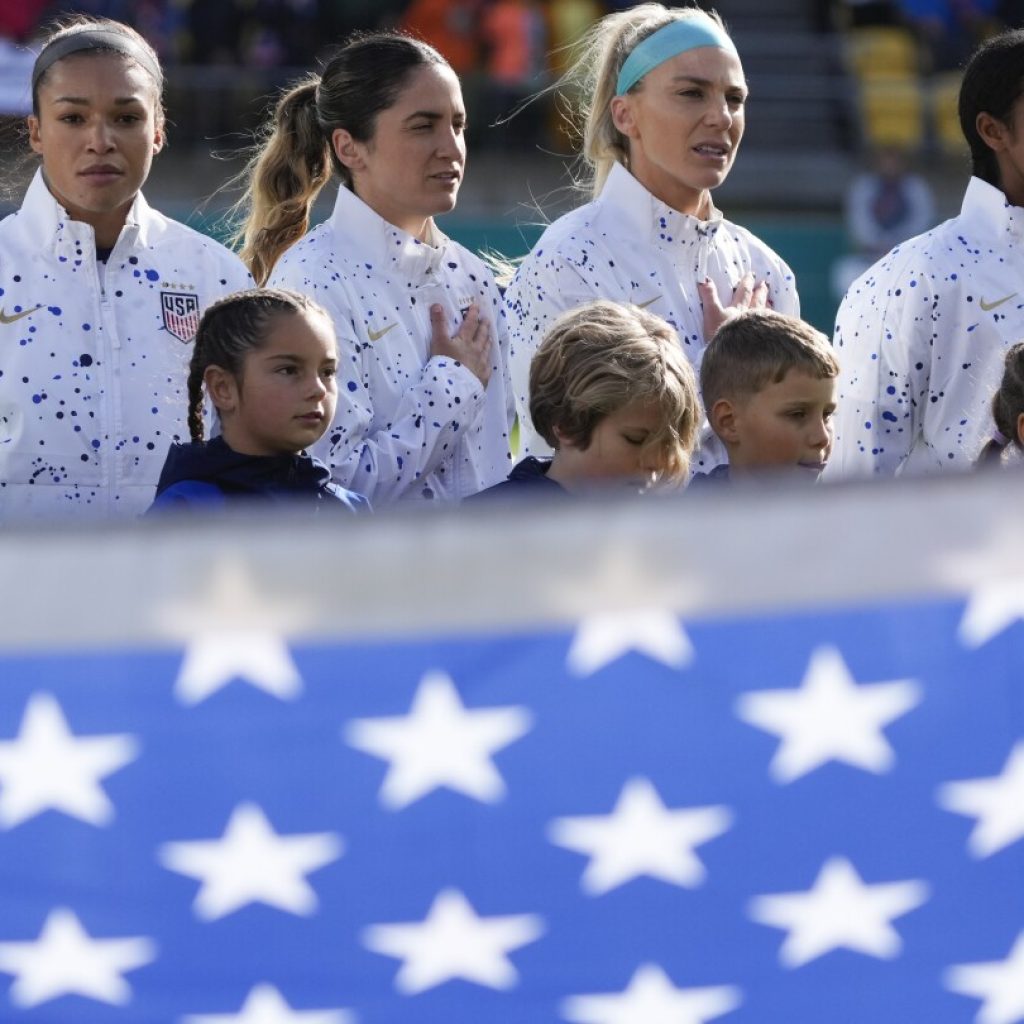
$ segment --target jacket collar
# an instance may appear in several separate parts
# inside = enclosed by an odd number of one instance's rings
[[[997,236],[1006,233],[1019,240],[1024,234],[1024,209],[1010,204],[1001,190],[977,177],[971,177],[965,194],[961,214],[971,222],[983,225],[987,232]]]
[[[174,444],[170,446],[157,488],[158,495],[175,484],[188,480],[216,483],[228,492],[272,495],[283,495],[322,492],[330,481],[331,471],[325,464],[305,453],[270,456],[250,456],[236,452],[218,435],[206,442]]]
[[[440,268],[449,240],[434,224],[430,243],[422,242],[385,220],[344,185],[340,185],[331,219],[332,228],[338,237],[352,244],[350,251],[357,253],[366,263],[375,262],[416,284]]]
[[[56,256],[70,263],[95,257],[95,235],[92,227],[86,223],[72,220],[47,187],[40,168],[36,172],[28,188],[20,210],[30,238],[50,248]],[[114,250],[133,249],[138,245],[145,246],[155,216],[140,191],[135,197]]]
[[[677,211],[652,195],[625,167],[616,162],[612,168],[598,199],[598,203],[610,210],[620,226],[624,220],[629,226],[630,233],[658,247],[670,250],[691,241],[714,236],[722,222],[722,215],[712,203],[710,217],[707,221]]]

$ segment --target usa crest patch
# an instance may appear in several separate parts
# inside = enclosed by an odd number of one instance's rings
[[[200,318],[198,297],[193,294],[162,291],[160,295],[164,327],[171,334],[184,343],[192,342],[197,332]]]

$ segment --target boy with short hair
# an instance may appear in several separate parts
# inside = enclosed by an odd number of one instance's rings
[[[735,479],[769,471],[787,470],[792,474],[804,473],[815,481],[826,466],[834,438],[835,385],[840,369],[827,337],[802,320],[770,310],[754,310],[733,317],[720,328],[704,352],[700,375],[702,396],[709,424],[728,450],[729,466],[719,466],[708,475],[695,477],[693,484],[718,479]]]
[[[695,375],[681,348],[676,331],[662,319],[637,307],[599,300],[562,315],[550,328],[532,360],[530,372],[530,414],[535,428],[555,452],[550,459],[529,457],[518,463],[506,481],[481,493],[490,497],[577,493],[601,489],[627,489],[638,492],[660,483],[678,484],[686,479],[701,417]]]

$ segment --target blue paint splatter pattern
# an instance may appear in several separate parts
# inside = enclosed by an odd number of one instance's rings
[[[727,302],[736,284],[747,272],[768,283],[770,302],[778,311],[799,316],[799,302],[793,272],[779,256],[748,231],[725,220],[716,210],[707,222],[678,212],[656,199],[627,170],[616,163],[598,199],[559,218],[547,230],[521,265],[506,294],[511,351],[511,371],[520,420],[520,436],[526,452],[542,456],[551,451],[531,426],[528,408],[529,363],[550,324],[563,312],[598,298],[643,306],[668,321],[677,331],[684,350],[694,367],[699,368],[706,341],[703,335],[703,312],[695,285],[709,277]],[[726,461],[724,450],[705,425],[692,470],[705,472]]]
[[[153,211],[139,195],[101,276],[96,260],[92,228],[68,219],[37,173],[19,211],[0,222],[0,518],[128,517],[141,514],[151,502],[159,472],[171,441],[187,436],[185,386],[191,348],[165,331],[161,301],[161,290],[194,292],[202,308],[217,297],[252,284],[243,264],[223,246]]]
[[[839,310],[834,341],[842,368],[836,423],[836,443],[827,473],[828,477],[932,473],[969,468],[994,428],[989,405],[1000,380],[1006,348],[1024,336],[1024,210],[1008,205],[1001,190],[972,177],[959,216],[897,247],[852,284]]]
[[[340,188],[333,215],[285,253],[272,273],[270,283],[306,293],[330,311],[339,341],[339,402],[335,422],[313,451],[330,466],[338,483],[370,498],[376,508],[397,503],[431,501],[456,502],[505,478],[510,468],[509,442],[514,410],[507,360],[508,344],[500,293],[482,261],[435,229],[433,244],[424,244],[385,221],[347,189]],[[437,302],[445,308],[453,334],[471,302],[492,324],[492,374],[485,390],[469,370],[451,359],[429,356],[431,329],[428,309]]]

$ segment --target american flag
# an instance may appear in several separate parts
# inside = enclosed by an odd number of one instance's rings
[[[880,1024],[1024,1022],[1024,596],[1008,585],[968,596],[687,621],[658,607],[588,616],[572,627],[298,642],[265,622],[199,632],[178,648],[109,648],[0,655],[0,1020],[14,1022],[188,1022],[192,1024],[705,1024]]]

